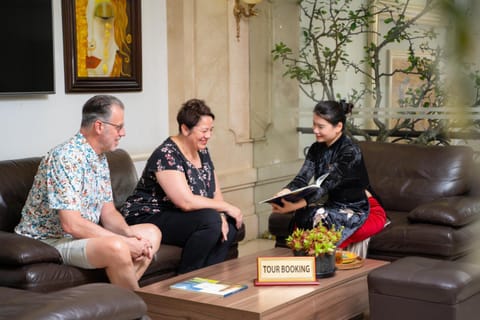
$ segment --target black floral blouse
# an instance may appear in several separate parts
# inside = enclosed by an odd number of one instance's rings
[[[214,197],[216,187],[214,173],[214,167],[209,154],[208,149],[200,150],[199,154],[201,161],[201,168],[197,168],[189,161],[184,156],[173,140],[169,137],[154,151],[147,161],[145,168],[133,194],[126,201],[121,210],[122,213],[127,219],[132,216],[139,217],[143,215],[155,214],[160,212],[164,209],[176,208],[159,184],[156,178],[156,172],[167,170],[175,170],[183,173],[192,192],[194,194],[210,198]]]

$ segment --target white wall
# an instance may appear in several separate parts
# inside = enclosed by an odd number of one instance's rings
[[[61,9],[61,0],[53,0],[54,14],[55,62],[55,79],[56,93],[51,95],[11,96],[0,96],[0,136],[2,142],[0,148],[0,160],[11,159],[33,156],[42,156],[55,145],[67,139],[78,131],[80,125],[81,111],[84,102],[94,94],[65,94],[64,75],[63,43]],[[121,99],[126,106],[125,119],[127,136],[120,142],[120,148],[126,149],[135,159],[141,159],[150,154],[153,149],[165,139],[168,134],[168,115],[166,37],[166,13],[165,0],[143,0],[141,13],[142,25],[143,91],[131,93],[110,93]]]

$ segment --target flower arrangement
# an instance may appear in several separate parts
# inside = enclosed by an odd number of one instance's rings
[[[316,257],[328,254],[334,254],[336,247],[336,245],[341,238],[344,227],[342,227],[337,229],[334,224],[330,230],[325,225],[318,225],[312,229],[306,230],[298,228],[285,240],[288,247],[297,252]]]

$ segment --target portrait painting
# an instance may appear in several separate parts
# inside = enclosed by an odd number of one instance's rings
[[[140,22],[140,0],[62,0],[62,9],[64,32],[65,78],[67,92],[94,92],[117,91],[141,91],[141,45]]]

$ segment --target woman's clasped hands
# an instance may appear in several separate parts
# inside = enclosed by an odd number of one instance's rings
[[[222,241],[228,240],[227,239],[228,232],[229,230],[229,226],[227,220],[227,215],[235,219],[236,223],[235,222],[235,226],[238,230],[242,226],[243,222],[243,214],[242,214],[240,209],[234,206],[227,203],[227,208],[224,213],[223,211],[221,214],[222,224]]]

